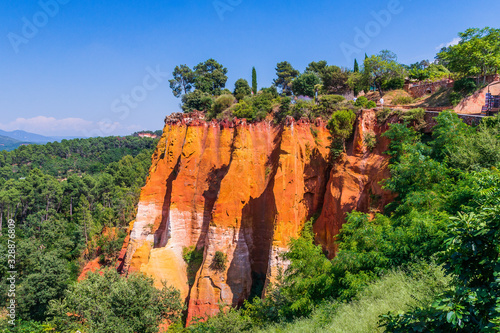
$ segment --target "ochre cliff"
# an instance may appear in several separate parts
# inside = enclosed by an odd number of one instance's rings
[[[314,227],[318,240],[330,254],[334,255],[334,238],[345,219],[345,213],[353,209],[367,211],[381,209],[391,197],[380,188],[379,181],[387,177],[387,156],[382,154],[388,143],[379,138],[379,143],[373,151],[367,150],[362,141],[366,132],[380,133],[373,111],[364,111],[358,118],[353,142],[349,142],[347,154],[331,166],[328,161],[329,149],[329,133],[323,122],[294,121],[291,117],[279,125],[265,121],[251,124],[240,120],[232,122],[206,122],[201,114],[179,115],[166,118],[164,131],[153,157],[153,162],[147,182],[142,191],[136,220],[131,231],[123,261],[123,272],[140,271],[153,276],[159,287],[162,279],[179,289],[188,303],[188,323],[194,318],[209,316],[219,312],[219,304],[238,306],[250,296],[261,294],[265,285],[275,278],[279,267],[287,266],[278,255],[286,250],[290,237],[297,237],[305,222],[313,216],[320,216]],[[203,261],[188,280],[188,266],[183,258],[183,250],[190,247],[203,251]],[[227,256],[225,269],[217,269],[214,264],[214,257],[218,250]]]
[[[390,177],[388,166],[389,158],[384,152],[388,150],[389,139],[381,136],[387,129],[387,125],[379,126],[374,111],[366,110],[357,118],[353,140],[348,143],[346,151],[334,164],[330,173],[327,188],[325,192],[323,209],[320,216],[314,225],[314,231],[316,235],[316,241],[321,244],[330,258],[336,254],[335,238],[345,221],[346,213],[355,210],[368,213],[382,212],[383,208],[394,199],[394,195],[382,189],[380,182]],[[364,142],[367,135],[374,135],[377,143],[372,150],[368,149]]]

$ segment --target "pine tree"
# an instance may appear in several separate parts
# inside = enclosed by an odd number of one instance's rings
[[[254,94],[257,94],[258,89],[257,86],[257,75],[255,67],[253,67],[252,72],[252,90]]]
[[[354,72],[358,73],[359,71],[359,66],[356,58],[354,61]]]

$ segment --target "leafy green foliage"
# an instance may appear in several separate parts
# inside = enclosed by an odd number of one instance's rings
[[[377,88],[381,96],[383,95],[383,90],[396,89],[402,88],[401,81],[404,85],[404,80],[403,76],[404,70],[402,66],[398,64],[396,55],[390,51],[384,50],[378,55],[374,55],[366,59],[364,63],[364,74],[368,82]]]
[[[253,67],[252,70],[252,90],[254,94],[254,95],[258,93],[257,77],[257,73],[255,67]]]
[[[328,66],[321,72],[321,78],[323,85],[323,91],[328,94],[341,94],[346,93],[349,89],[348,81],[350,73],[348,70],[335,66]]]
[[[50,307],[52,319],[50,323],[63,332],[72,332],[77,329],[87,332],[157,332],[159,323],[164,319],[174,322],[180,319],[181,313],[184,308],[183,302],[180,297],[180,292],[164,283],[161,290],[155,288],[153,280],[139,273],[130,275],[126,278],[122,277],[112,269],[89,274],[85,280],[70,286],[64,299],[60,301],[52,301]]]
[[[185,113],[196,111],[207,111],[211,109],[213,101],[213,99],[211,95],[200,90],[196,89],[195,91],[189,93],[182,96],[182,108]]]
[[[351,136],[353,131],[353,127],[356,116],[351,110],[342,110],[334,113],[329,121],[327,126],[330,131],[331,135],[335,137],[339,137],[345,140]]]
[[[97,255],[99,246],[106,264],[115,265],[116,257],[123,243],[124,232],[135,215],[135,208],[151,162],[152,148],[157,141],[145,138],[126,137],[122,138],[101,138],[64,141],[43,146],[39,145],[25,147],[15,151],[3,154],[3,162],[11,169],[7,162],[18,163],[18,174],[29,173],[19,179],[10,179],[0,183],[0,221],[4,220],[2,233],[6,233],[6,219],[11,218],[16,221],[16,254],[18,315],[21,319],[42,321],[46,318],[49,301],[62,297],[68,285],[77,278],[83,259],[94,259]],[[7,273],[4,266],[0,271],[0,299],[5,302],[7,295]],[[3,236],[0,240],[0,249],[6,253],[7,239]],[[35,168],[38,163],[45,167],[41,170]],[[128,156],[126,152],[134,152],[136,157]],[[102,234],[106,227],[110,235]],[[56,178],[50,172],[60,176]]]
[[[235,88],[233,93],[235,97],[239,100],[240,100],[247,96],[251,95],[251,91],[252,92],[247,80],[243,79],[238,79],[235,83]]]
[[[465,32],[459,33],[460,41],[457,45],[453,45],[442,49],[440,53],[436,56],[438,60],[453,72],[460,74],[463,77],[473,76],[478,78],[477,83],[481,77],[485,78],[486,75],[498,73],[500,66],[500,30],[487,27],[483,29],[467,29]]]
[[[187,247],[183,248],[183,258],[185,262],[186,262],[188,266],[187,270],[188,276],[188,281],[189,285],[193,285],[195,281],[195,276],[197,272],[201,266],[203,261],[203,256],[204,248],[198,249],[192,245],[191,247]]]
[[[315,73],[307,72],[302,74],[293,80],[292,85],[292,90],[295,95],[300,96],[305,96],[314,97],[315,93],[315,86],[320,83],[320,79]]]
[[[225,270],[227,261],[227,255],[224,253],[220,251],[216,251],[213,258],[211,265],[211,267],[215,270],[221,271]]]
[[[233,110],[232,112],[234,116],[238,118],[250,120],[250,121],[254,119],[255,115],[254,110],[252,106],[251,101],[245,100],[241,100],[240,102],[235,105],[234,104]]]
[[[377,139],[375,133],[371,132],[368,132],[364,134],[363,141],[366,147],[371,151],[374,149],[377,143]]]
[[[209,115],[210,118],[214,118],[218,115],[232,106],[235,101],[235,96],[231,95],[224,94],[215,99],[215,100],[212,105],[212,109]]]
[[[283,95],[289,96],[292,92],[292,82],[295,78],[299,76],[300,72],[292,67],[292,65],[288,62],[284,61],[277,64],[276,70],[277,78],[273,83],[276,87],[281,89]]]
[[[176,66],[173,72],[173,79],[169,80],[170,86],[172,90],[175,97],[180,97],[184,94],[186,94],[191,91],[192,88],[195,81],[195,75],[193,71],[186,65],[179,65],[181,66]]]
[[[199,64],[194,67],[194,76],[195,74],[194,85],[197,90],[209,95],[216,96],[220,95],[222,91],[225,87],[227,80],[227,75],[228,70],[222,65],[213,59],[208,59],[208,60]]]
[[[411,65],[410,64],[408,73],[410,78],[419,81],[424,81],[428,80],[430,81],[434,81],[448,77],[451,73],[446,67],[441,64],[430,63],[427,61],[421,61]]]

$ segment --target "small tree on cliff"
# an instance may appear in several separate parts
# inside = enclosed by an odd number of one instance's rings
[[[356,116],[353,111],[349,110],[341,110],[334,113],[328,122],[327,127],[331,133],[332,139],[332,153],[333,157],[338,157],[339,153],[345,150],[345,141],[352,135],[354,122],[355,122]]]

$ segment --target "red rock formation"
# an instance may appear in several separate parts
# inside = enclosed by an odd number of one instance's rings
[[[264,122],[250,124],[245,121],[225,122],[205,122],[202,114],[176,115],[167,118],[163,135],[154,154],[150,175],[142,191],[136,220],[131,231],[124,266],[125,271],[139,270],[154,277],[159,287],[162,279],[179,289],[188,302],[188,322],[197,317],[206,317],[218,312],[220,303],[237,306],[253,293],[262,292],[262,286],[275,278],[278,268],[287,264],[280,261],[280,253],[286,250],[290,237],[297,237],[305,222],[323,209],[320,219],[315,225],[319,241],[333,254],[333,239],[344,220],[344,213],[354,207],[367,212],[376,196],[381,195],[377,208],[381,207],[389,198],[376,182],[387,176],[387,158],[381,155],[385,142],[370,153],[362,144],[363,132],[378,130],[373,112],[366,111],[360,119],[355,136],[355,141],[340,164],[336,164],[331,172],[327,159],[329,152],[329,134],[323,122],[294,121],[290,118],[280,125]],[[196,273],[192,286],[188,285],[187,266],[183,258],[183,249],[192,246],[203,252],[203,261]],[[227,256],[226,268],[218,271],[214,264],[214,256],[218,250]]]

